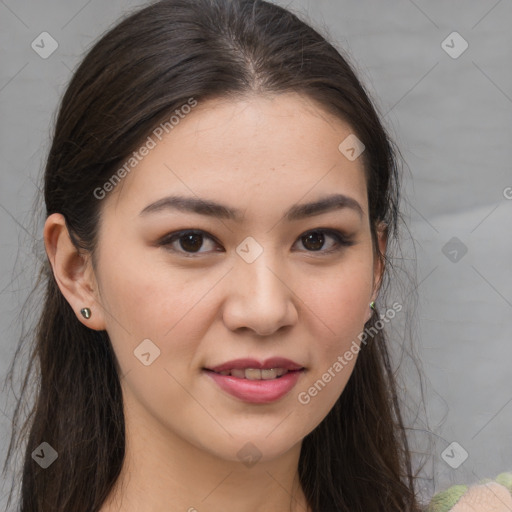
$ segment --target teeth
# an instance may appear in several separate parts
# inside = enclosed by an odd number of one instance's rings
[[[262,371],[259,369],[246,369],[244,373],[245,373],[245,378],[249,380],[261,380],[262,378]]]
[[[258,369],[249,368],[247,369],[238,369],[226,370],[218,373],[225,376],[230,375],[239,378],[251,380],[271,380],[282,376],[289,372],[287,369],[282,368],[262,369],[264,370]]]
[[[264,369],[260,371],[262,381],[263,380],[270,380],[276,378],[278,369]]]

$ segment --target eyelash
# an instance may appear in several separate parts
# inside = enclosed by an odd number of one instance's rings
[[[189,229],[171,233],[165,236],[158,241],[157,245],[165,247],[168,250],[172,252],[178,253],[186,257],[193,258],[205,253],[199,251],[194,253],[181,250],[177,250],[171,247],[171,244],[187,235],[200,235],[213,241],[219,245],[215,238],[207,234],[205,231],[196,229]],[[340,251],[344,248],[354,245],[355,242],[340,232],[340,231],[328,228],[317,228],[306,232],[298,237],[297,241],[311,234],[318,233],[329,236],[335,239],[337,245],[333,248],[328,250],[317,250],[319,251],[306,250],[306,252],[324,255],[328,255]],[[217,253],[221,251],[213,251]]]

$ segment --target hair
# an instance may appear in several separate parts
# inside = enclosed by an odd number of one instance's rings
[[[235,100],[251,95],[299,93],[348,124],[366,148],[362,157],[367,186],[370,223],[375,254],[384,264],[384,282],[378,302],[384,295],[390,269],[390,257],[379,252],[377,229],[381,222],[386,224],[388,241],[398,240],[400,183],[397,153],[368,95],[344,56],[326,38],[292,12],[263,0],[162,0],[131,13],[98,40],[75,71],[60,103],[44,174],[45,214],[62,213],[76,248],[94,255],[102,204],[94,195],[159,123],[192,98],[199,102],[216,99]],[[107,332],[88,329],[78,319],[58,287],[47,258],[39,272],[39,285],[44,287],[44,303],[35,331],[22,391],[26,394],[32,374],[36,390],[34,403],[15,440],[22,399],[17,404],[7,458],[24,437],[28,436],[23,465],[19,509],[23,512],[95,512],[101,508],[120,475],[125,453],[125,429],[119,369]],[[299,462],[299,479],[313,512],[348,511],[419,511],[410,453],[385,331],[375,326],[379,319],[378,308],[364,327],[375,332],[361,350],[346,388],[322,422],[303,439]],[[55,462],[46,471],[33,462],[31,454],[43,442],[48,442],[59,454]]]

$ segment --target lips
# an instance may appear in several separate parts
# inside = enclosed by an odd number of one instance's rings
[[[224,370],[220,372],[214,372],[221,375],[226,376],[231,376],[236,377],[241,379],[256,380],[269,380],[281,377],[289,372],[289,370],[282,368],[260,369],[250,368],[245,369],[238,369]]]
[[[275,369],[279,370],[294,371],[303,369],[304,367],[294,361],[280,357],[273,357],[262,362],[257,360],[248,358],[232,360],[219,365],[205,368],[216,373],[221,373],[227,371],[231,372],[234,370],[244,370],[244,371],[252,369],[257,370],[270,370]]]
[[[253,359],[237,359],[209,368],[204,368],[205,374],[209,377],[224,391],[242,401],[263,404],[273,402],[285,396],[295,385],[306,369],[297,363],[286,358],[276,357],[261,361]]]

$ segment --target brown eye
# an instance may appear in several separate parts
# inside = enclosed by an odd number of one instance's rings
[[[219,243],[211,236],[201,230],[184,230],[168,234],[159,241],[158,245],[165,247],[166,250],[176,253],[186,257],[195,257],[196,255],[207,254],[211,252],[222,252],[223,250]],[[296,243],[300,240],[307,252],[316,252],[321,255],[328,254],[339,251],[345,247],[353,245],[355,242],[337,230],[327,229],[316,229],[303,234]],[[209,240],[211,249],[201,250]],[[332,244],[326,249],[324,248],[329,238]]]
[[[197,254],[212,252],[208,250],[204,251],[199,250],[204,246],[205,240],[210,240],[214,246],[218,245],[212,237],[200,230],[186,230],[183,231],[172,233],[161,239],[158,243],[160,246],[164,246],[167,250],[181,254],[185,256],[193,256]],[[213,249],[214,252],[219,252],[218,249]]]
[[[300,240],[308,252],[318,252],[321,254],[327,254],[338,251],[346,247],[353,245],[355,242],[338,231],[330,229],[315,229],[317,230],[310,231],[300,237]],[[323,249],[327,239],[335,240],[331,243],[331,247],[327,249]]]
[[[203,243],[202,239],[202,235],[194,233],[190,234],[184,235],[179,238],[181,248],[185,250],[185,251],[196,252],[199,250]]]
[[[302,237],[302,239],[304,246],[311,250],[316,251],[321,249],[324,243],[325,238],[321,232],[316,231]]]

